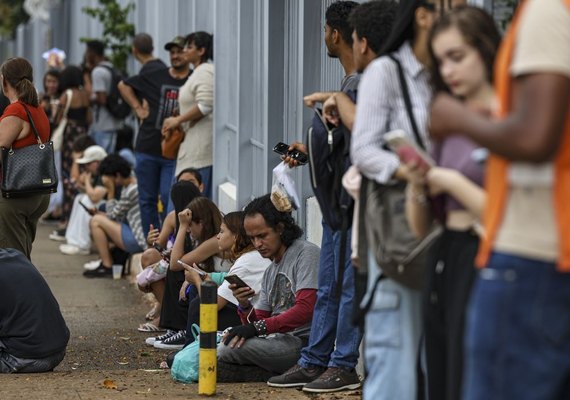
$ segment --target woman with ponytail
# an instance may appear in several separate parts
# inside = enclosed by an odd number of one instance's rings
[[[199,31],[188,35],[186,39],[185,55],[195,69],[186,82],[180,89],[178,98],[181,115],[165,119],[162,132],[165,136],[171,129],[181,126],[186,138],[181,144],[178,152],[175,175],[187,168],[195,168],[200,172],[205,187],[204,194],[207,198],[212,198],[212,186],[211,182],[213,159],[213,118],[214,88],[214,65],[207,61],[213,60],[213,36],[207,32]]]
[[[26,110],[28,110],[43,143],[50,138],[50,128],[49,121],[44,109],[40,106],[37,91],[33,84],[33,70],[31,64],[23,58],[11,58],[4,62],[0,68],[0,78],[3,92],[10,102],[0,118],[0,146],[16,149],[36,144],[36,139],[30,125]],[[28,196],[8,199],[0,197],[0,248],[15,248],[30,258],[32,244],[35,238],[38,219],[47,210],[49,203],[49,194],[33,194]]]

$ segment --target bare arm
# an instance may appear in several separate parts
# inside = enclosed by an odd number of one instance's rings
[[[185,254],[181,257],[175,259],[174,254],[171,255],[171,264],[170,268],[174,271],[184,269],[176,262],[180,259],[187,264],[191,265],[195,263],[198,264],[217,254],[219,251],[218,242],[217,244],[217,239],[215,236],[207,240],[202,243],[190,252]]]
[[[416,237],[421,238],[425,237],[428,234],[433,222],[433,216],[430,209],[426,194],[425,187],[423,184],[409,183],[406,189],[406,217],[412,232]]]
[[[438,95],[432,104],[431,125],[430,131],[434,137],[441,138],[460,132],[494,153],[513,161],[543,162],[550,160],[556,154],[562,135],[570,98],[570,78],[561,75],[544,73],[523,76],[516,79],[513,85],[513,93],[512,112],[503,120],[490,120],[467,108],[458,101],[447,95]]]
[[[196,104],[187,111],[187,112],[181,115],[173,117],[166,118],[163,123],[163,127],[162,130],[163,134],[170,130],[180,126],[182,123],[187,122],[195,123],[204,117],[197,104]]]
[[[25,137],[29,132],[29,126],[26,130],[24,121],[17,117],[13,116],[8,116],[0,121],[0,146],[6,147],[10,147],[15,140]]]
[[[148,117],[149,113],[148,105],[149,104],[143,101],[142,104],[137,97],[133,88],[122,81],[118,83],[118,89],[122,97],[127,103],[135,113],[137,117],[141,121]],[[145,103],[147,104],[145,108]]]
[[[350,98],[350,97],[343,92],[335,92],[332,96],[327,99],[323,105],[323,110],[325,118],[332,123],[336,125],[340,122],[350,131],[352,131],[353,126],[356,113],[356,106]]]
[[[477,217],[481,217],[486,197],[485,192],[481,187],[474,183],[458,171],[451,169],[438,167],[434,167],[429,170],[426,177],[431,195],[437,195],[444,192],[451,196],[460,203],[470,212]]]

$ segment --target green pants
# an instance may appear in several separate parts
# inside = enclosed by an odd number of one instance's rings
[[[49,205],[49,195],[44,194],[26,197],[7,199],[0,197],[0,248],[13,248],[19,250],[29,259],[31,254],[32,244],[35,238],[37,225],[39,219],[46,211]]]

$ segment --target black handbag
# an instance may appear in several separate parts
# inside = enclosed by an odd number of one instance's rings
[[[31,129],[37,140],[37,144],[31,145],[17,149],[1,147],[2,167],[1,193],[4,198],[24,197],[39,194],[56,193],[58,184],[58,176],[55,165],[55,158],[52,140],[43,144],[29,111],[25,105],[24,106]]]

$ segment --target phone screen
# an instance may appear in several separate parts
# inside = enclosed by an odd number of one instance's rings
[[[279,154],[283,155],[287,155],[289,147],[289,145],[285,143],[281,142],[279,142],[274,146],[273,151]]]

